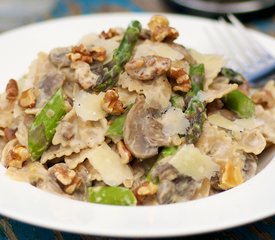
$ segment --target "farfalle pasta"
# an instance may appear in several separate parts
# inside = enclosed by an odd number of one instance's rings
[[[225,61],[221,55],[205,54],[187,48],[176,42],[179,32],[169,25],[167,17],[157,15],[152,17],[147,28],[143,28],[138,21],[132,21],[127,29],[113,28],[84,36],[79,42],[71,46],[58,46],[47,53],[39,53],[24,76],[17,81],[13,79],[9,79],[5,92],[0,95],[0,142],[1,164],[7,168],[7,175],[16,180],[27,182],[40,189],[73,199],[95,203],[121,205],[157,205],[188,201],[205,197],[231,189],[248,180],[256,174],[260,154],[271,145],[275,144],[275,81],[269,81],[261,88],[251,88],[244,76],[225,66]]]

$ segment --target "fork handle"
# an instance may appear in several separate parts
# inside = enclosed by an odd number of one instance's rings
[[[266,80],[271,79],[274,74],[274,80],[275,78],[275,61],[267,67],[256,73],[252,74],[247,74],[247,76],[246,76],[250,84],[256,84],[260,82],[264,82]]]

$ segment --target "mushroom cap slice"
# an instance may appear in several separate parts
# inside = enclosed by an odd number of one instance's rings
[[[153,109],[146,105],[145,100],[143,96],[139,96],[127,115],[126,120],[124,126],[124,141],[127,147],[135,157],[143,159],[149,158],[158,154],[158,147],[168,145],[169,139],[163,134],[162,129],[162,124],[157,121],[154,117],[155,114],[157,114],[157,110]]]

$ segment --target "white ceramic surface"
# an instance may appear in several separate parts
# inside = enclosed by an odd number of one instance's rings
[[[135,237],[156,237],[188,235],[202,233],[219,230],[244,224],[264,218],[275,214],[275,192],[274,188],[275,176],[274,148],[262,157],[262,170],[251,180],[229,191],[203,199],[188,202],[162,206],[128,207],[112,206],[91,204],[67,199],[42,191],[28,184],[10,180],[5,174],[5,169],[0,165],[0,214],[28,223],[44,227],[66,231],[87,234],[106,236]],[[126,27],[130,20],[137,19],[146,24],[152,14],[123,14],[96,15],[61,19],[32,25],[0,35],[0,91],[4,90],[6,82],[11,78],[18,78],[27,71],[29,65],[39,51],[47,51],[54,47],[74,44],[85,34],[92,32],[99,32],[112,26],[119,26]],[[204,19],[177,15],[168,15],[171,25],[180,31],[178,42],[203,52],[212,52],[211,44],[205,30],[214,25],[212,21]],[[254,32],[255,37],[275,56],[275,40],[262,34]]]

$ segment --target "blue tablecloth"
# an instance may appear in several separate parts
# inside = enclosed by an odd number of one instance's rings
[[[132,11],[139,12],[146,11],[169,12],[173,11],[160,1],[156,0],[135,0],[131,1],[127,0],[105,0],[101,1],[83,0],[58,0],[56,5],[51,14],[38,20],[43,20],[49,18],[63,17],[69,15],[88,14],[96,12]],[[52,239],[63,240],[82,240],[86,239],[92,240],[96,239],[100,240],[107,239],[115,239],[113,238],[105,238],[90,236],[86,236],[55,231],[32,226],[27,224],[21,223],[17,221],[0,216],[0,240],[13,240],[17,239],[22,240],[47,240]],[[233,229],[205,235],[183,238],[172,238],[175,239],[192,239],[196,240],[201,239],[205,240],[216,239],[214,240],[235,239],[250,240],[263,239],[270,240],[275,239],[275,217],[271,218],[265,219],[256,223]],[[263,20],[252,21],[249,25],[253,26],[271,35],[275,36],[275,13],[274,16]]]

